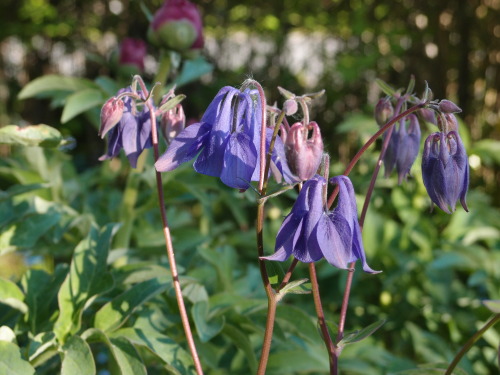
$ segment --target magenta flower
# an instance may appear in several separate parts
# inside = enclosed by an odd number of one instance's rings
[[[187,0],[166,0],[163,5],[154,15],[149,32],[149,36],[152,42],[157,45],[176,50],[181,51],[188,49],[198,49],[202,48],[204,43],[203,34],[203,27],[201,17],[196,5]]]
[[[289,166],[292,172],[302,181],[307,180],[315,175],[321,163],[323,155],[323,142],[318,124],[313,121],[306,126],[299,122],[291,126],[286,135],[285,142],[285,150]],[[310,131],[312,131],[311,137],[307,137]]]
[[[198,156],[193,166],[198,173],[219,177],[226,186],[241,189],[247,189],[251,181],[256,181],[259,177],[259,166],[260,156],[258,151],[260,146],[261,120],[262,112],[259,98],[254,99],[249,90],[242,92],[230,86],[221,89],[207,109],[200,122],[187,127],[173,139],[165,154],[160,157],[155,165],[156,169],[161,172],[170,171],[175,169],[180,165]],[[283,143],[277,137],[272,158],[274,164],[288,183],[294,180],[286,164]],[[266,141],[269,145],[272,130],[268,128]]]
[[[133,99],[126,95],[122,100],[123,102],[123,112],[118,122],[112,127],[108,124],[102,123],[100,132],[101,138],[108,134],[108,144],[106,153],[99,158],[100,162],[117,156],[123,148],[132,167],[136,167],[138,158],[144,149],[152,147],[151,132],[151,122],[149,109],[144,105],[141,111],[137,107]],[[125,92],[132,92],[131,87],[118,91],[117,96]],[[135,94],[142,96],[140,91]],[[105,103],[103,110],[107,107]],[[101,120],[106,117],[101,116]]]
[[[147,48],[146,44],[143,40],[134,38],[124,38],[120,44],[119,65],[130,65],[136,67],[141,73],[144,69],[144,59],[146,55]]]
[[[275,254],[261,259],[277,261],[284,261],[292,255],[297,259],[303,262],[308,263],[317,261],[324,257],[327,262],[340,269],[347,269],[349,263],[360,259],[365,272],[374,273],[378,272],[371,269],[367,263],[362,242],[361,233],[357,217],[356,201],[352,184],[347,176],[339,176],[332,178],[329,182],[338,184],[340,188],[337,207],[332,211],[325,210],[324,197],[324,190],[326,186],[326,180],[322,176],[316,175],[304,183],[303,187],[290,213],[284,220],[276,238]]]
[[[437,132],[428,136],[425,142],[422,160],[422,171],[423,181],[432,202],[448,214],[455,210],[456,203],[459,198],[465,211],[469,211],[466,202],[466,197],[469,181],[469,170],[467,154],[463,145],[461,139],[456,131],[450,131],[446,135],[442,132]]]

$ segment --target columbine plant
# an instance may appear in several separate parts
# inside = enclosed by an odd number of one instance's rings
[[[227,86],[221,89],[206,110],[200,122],[186,127],[184,113],[179,98],[171,90],[156,107],[141,78],[136,76],[131,87],[123,90],[106,102],[102,109],[100,136],[108,136],[108,151],[101,159],[113,158],[123,148],[132,166],[136,165],[138,156],[148,147],[153,147],[158,189],[168,255],[184,328],[198,374],[202,372],[183,302],[168,225],[164,211],[161,172],[168,172],[193,159],[195,172],[219,178],[226,186],[244,191],[251,187],[258,193],[256,232],[257,242],[257,257],[268,302],[266,327],[258,371],[259,375],[265,374],[271,346],[277,303],[296,286],[303,284],[306,280],[290,282],[294,270],[299,262],[308,263],[312,293],[319,324],[329,357],[331,374],[338,374],[338,360],[344,344],[344,330],[355,262],[359,260],[364,271],[373,274],[379,273],[368,266],[361,235],[361,230],[381,160],[386,164],[386,176],[396,167],[400,184],[408,175],[420,148],[420,126],[417,114],[438,125],[440,131],[429,135],[425,142],[422,165],[423,179],[432,202],[450,214],[459,198],[466,211],[465,197],[468,185],[467,157],[459,136],[455,113],[460,109],[450,101],[429,101],[430,91],[426,90],[422,100],[412,94],[413,84],[403,93],[381,84],[387,95],[376,106],[375,117],[381,129],[369,139],[345,169],[344,174],[329,179],[336,187],[328,197],[329,156],[325,154],[319,125],[309,119],[309,104],[323,92],[299,96],[279,87],[285,99],[282,109],[267,105],[263,89],[257,81],[247,80],[240,89]],[[314,264],[323,258],[334,267],[348,271],[337,331],[333,336],[326,322]],[[265,204],[271,198],[291,188],[299,190],[297,199],[278,231],[274,254],[266,255],[263,238]],[[359,219],[353,184],[348,176],[359,159],[371,144],[382,135],[384,140],[377,165]],[[265,261],[285,261],[292,256],[293,261],[278,287],[272,287]],[[160,156],[158,146],[157,117],[161,118],[160,127],[167,143],[166,152]],[[275,193],[267,194],[268,184],[271,175],[284,187]],[[286,116],[298,117],[299,108],[302,119],[289,127]],[[370,328],[373,333],[382,323]],[[330,208],[338,196],[336,208]]]

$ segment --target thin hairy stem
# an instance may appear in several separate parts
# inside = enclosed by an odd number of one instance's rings
[[[491,318],[486,324],[471,337],[457,354],[453,360],[450,364],[445,373],[445,375],[452,375],[453,371],[463,357],[470,349],[477,340],[482,337],[482,336],[489,328],[493,326],[500,321],[500,314],[494,314]]]
[[[366,151],[376,140],[379,137],[392,126],[396,123],[403,118],[416,111],[420,109],[425,107],[428,103],[420,103],[397,115],[382,127],[367,141],[353,158],[348,165],[345,170],[343,174],[344,175],[348,176],[361,157]],[[331,206],[337,195],[339,190],[338,185],[334,190],[330,196],[328,200],[328,207],[332,207]]]
[[[322,305],[321,298],[319,290],[319,285],[317,279],[316,271],[314,263],[309,263],[309,271],[312,288],[312,292],[317,316],[320,327],[322,334],[329,356],[330,374],[333,375],[337,375],[338,371],[337,365],[338,361],[338,354],[336,349],[332,341],[326,321]]]
[[[294,258],[285,275],[281,283],[277,289],[278,292],[284,288],[288,283],[296,266],[298,262],[299,261],[295,258]]]

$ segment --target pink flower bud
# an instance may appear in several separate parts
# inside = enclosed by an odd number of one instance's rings
[[[106,101],[101,110],[100,119],[101,125],[99,131],[99,135],[102,139],[121,119],[124,111],[124,102],[120,99],[115,98],[117,97],[112,97]]]
[[[179,51],[202,48],[204,43],[203,39],[202,24],[201,17],[196,5],[187,0],[166,0],[162,7],[156,12],[152,21],[148,35],[152,43],[162,47]]]
[[[297,100],[289,99],[284,102],[283,109],[285,113],[285,115],[290,116],[296,113],[298,109],[298,105],[296,101]]]
[[[383,98],[378,101],[378,102],[375,108],[375,119],[378,125],[381,126],[385,124],[392,117],[394,113],[394,109],[391,103],[389,98]]]
[[[161,119],[160,125],[162,133],[164,137],[168,144],[185,128],[186,120],[182,105],[178,103],[175,107],[162,114]]]
[[[147,48],[146,44],[143,40],[134,38],[124,38],[121,43],[120,47],[119,62],[120,65],[129,65],[137,67],[138,70],[142,72],[144,69],[144,59],[146,55]]]
[[[304,126],[302,123],[298,122],[291,127],[286,137],[285,146],[285,150],[288,163],[291,170],[300,180],[304,181],[313,177],[316,173],[321,163],[323,152],[323,143],[319,127],[316,122],[311,122],[308,126]],[[312,129],[312,134],[310,138],[307,137]]]

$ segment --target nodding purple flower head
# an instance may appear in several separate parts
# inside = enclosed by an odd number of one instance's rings
[[[198,173],[219,177],[225,185],[243,190],[250,186],[250,181],[255,181],[259,179],[260,143],[262,112],[260,97],[249,90],[242,91],[228,86],[221,89],[207,109],[200,122],[187,127],[174,138],[167,150],[158,160],[155,165],[157,171],[162,172],[174,170],[181,164],[198,156],[193,166]],[[284,177],[287,182],[295,182],[285,160],[283,142],[277,137],[272,157],[275,166]],[[266,142],[268,148],[272,134],[272,129],[266,129]]]
[[[347,176],[339,176],[329,179],[331,183],[339,184],[338,206],[332,211],[328,211],[325,207],[326,180],[318,174],[305,182],[290,213],[284,220],[276,238],[275,254],[261,259],[277,261],[284,261],[292,255],[300,261],[308,263],[317,261],[324,257],[327,262],[340,269],[347,269],[349,263],[360,259],[365,272],[374,273],[378,272],[371,269],[367,264],[361,237],[361,233],[357,217],[357,211],[354,190],[351,182]]]
[[[468,212],[468,208],[466,202],[466,197],[469,181],[469,170],[467,154],[457,131],[453,130],[447,133],[437,132],[428,136],[425,142],[422,160],[422,171],[423,181],[432,202],[448,214],[455,210],[456,203],[459,198],[464,209]]]
[[[285,141],[285,150],[288,163],[291,171],[302,181],[307,180],[315,175],[321,163],[323,152],[323,143],[319,127],[316,122],[311,122],[306,126],[299,122],[291,126],[286,135]],[[313,132],[309,138],[309,131]]]
[[[409,173],[412,166],[418,154],[419,150],[421,135],[420,128],[417,117],[413,114],[411,114],[400,121],[399,128],[394,130],[389,141],[389,144],[384,157],[385,173],[385,177],[389,176],[395,165],[398,175],[398,183],[400,184]],[[405,122],[408,121],[408,126]]]
[[[100,137],[108,136],[107,152],[98,159],[102,161],[117,156],[122,148],[123,148],[132,167],[136,167],[138,158],[144,149],[152,147],[151,134],[151,122],[149,109],[144,105],[140,111],[133,98],[124,95],[123,99],[117,99],[117,97],[126,92],[142,97],[141,91],[133,93],[131,87],[119,90],[117,96],[108,100],[104,105],[101,112],[101,120]],[[114,122],[119,118],[118,122]]]

